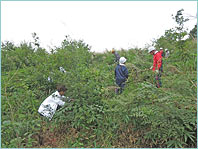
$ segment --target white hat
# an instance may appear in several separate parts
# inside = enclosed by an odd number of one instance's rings
[[[148,52],[149,53],[153,51],[154,50],[156,49],[152,46],[153,47],[149,47]]]
[[[165,51],[168,51],[168,49],[165,49]]]
[[[162,48],[161,46],[160,50],[164,49]]]
[[[121,57],[119,60],[120,65],[121,64],[124,64],[126,62],[126,58],[125,57]]]

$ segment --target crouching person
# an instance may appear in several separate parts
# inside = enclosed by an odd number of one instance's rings
[[[40,106],[38,110],[38,111],[40,115],[45,117],[50,120],[51,120],[56,111],[57,110],[61,107],[64,106],[65,102],[64,103],[63,99],[67,99],[69,101],[71,100],[67,97],[67,98],[64,95],[67,89],[64,85],[61,85],[57,87],[57,91],[52,94],[43,101]]]
[[[116,66],[115,71],[115,75],[116,83],[119,87],[119,89],[116,89],[116,94],[121,94],[125,86],[125,83],[128,78],[128,70],[125,65],[126,61],[126,58],[122,57],[119,59],[119,64]]]

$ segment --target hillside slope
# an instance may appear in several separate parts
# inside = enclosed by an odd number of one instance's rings
[[[129,70],[130,75],[124,91],[121,95],[115,95],[114,91],[115,87],[114,70],[116,66],[114,62],[114,56],[108,51],[102,54],[93,53],[89,51],[89,47],[81,41],[70,40],[70,41],[64,40],[62,47],[55,50],[56,52],[50,54],[40,47],[36,52],[32,47],[27,44],[23,44],[19,47],[8,44],[2,50],[2,54],[1,79],[2,83],[1,92],[1,129],[2,147],[7,148],[13,147],[17,148],[28,147],[61,147],[65,148],[70,147],[114,147],[118,148],[159,147],[197,147],[197,53],[196,49],[197,45],[196,40],[185,40],[184,48],[172,47],[170,57],[163,60],[164,72],[162,75],[162,88],[156,88],[154,84],[154,75],[152,71],[148,70],[152,64],[152,56],[148,54],[146,50],[136,49],[122,50],[117,52],[128,59],[126,65]],[[39,106],[43,100],[55,91],[57,84],[65,84],[68,88],[66,95],[75,99],[74,102],[66,104],[66,106],[57,112],[51,122],[43,122],[37,111]],[[65,68],[67,72],[63,73],[58,70],[61,66]],[[49,82],[47,77],[51,77],[53,81]]]

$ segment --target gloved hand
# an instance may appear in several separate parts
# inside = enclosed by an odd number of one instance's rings
[[[153,66],[151,66],[150,69],[151,71],[153,68]]]
[[[158,75],[159,71],[159,70],[155,70],[155,71]]]

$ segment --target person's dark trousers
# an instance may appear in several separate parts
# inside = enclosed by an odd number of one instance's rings
[[[155,75],[155,79],[156,87],[158,88],[162,87],[161,76],[161,71],[159,71],[159,73]]]
[[[163,71],[163,61],[162,59],[162,64],[160,70],[162,73]]]
[[[116,94],[121,94],[123,92],[125,85],[125,80],[116,80],[116,83],[119,87],[120,88],[116,90]]]

